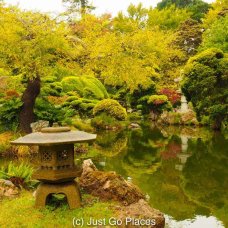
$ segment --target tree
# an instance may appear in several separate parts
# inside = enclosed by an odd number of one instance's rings
[[[130,4],[127,10],[127,15],[126,15],[121,12],[118,13],[117,17],[114,18],[114,29],[117,31],[122,32],[120,33],[132,32],[137,29],[141,29],[145,27],[146,25],[147,18],[148,14],[148,11],[145,7],[144,9],[142,3],[141,3],[136,6],[132,4]]]
[[[188,19],[181,24],[177,31],[177,36],[175,42],[175,44],[179,47],[186,53],[187,57],[196,54],[198,48],[202,41],[202,35],[204,30],[201,24],[198,22],[194,20],[190,19]]]
[[[89,11],[93,10],[94,8],[89,2],[89,0],[62,0],[64,4],[65,2],[67,9],[66,15],[67,14],[72,18],[73,16],[73,18],[78,15],[78,13],[81,15],[83,15]]]
[[[161,2],[157,4],[157,8],[160,10],[170,7],[173,3],[176,7],[181,8],[186,8],[192,15],[191,14],[192,19],[200,21],[205,15],[208,11],[210,7],[211,6],[207,3],[201,0],[162,0]]]
[[[187,98],[188,101],[191,101],[197,114],[197,117],[199,121],[205,116],[209,116],[213,129],[220,129],[223,121],[227,121],[228,105],[228,96],[227,92],[228,84],[228,60],[227,55],[218,49],[212,48],[204,51],[189,59],[189,60],[184,70],[184,79],[182,87],[182,90]]]
[[[71,26],[73,30],[84,44],[76,60],[80,61],[81,71],[83,74],[95,76],[107,85],[118,87],[123,87],[132,93],[136,90],[149,88],[151,86],[156,82],[162,81],[162,77],[167,76],[166,82],[168,83],[173,82],[172,74],[171,71],[176,67],[178,59],[183,57],[183,53],[173,45],[171,45],[174,39],[173,32],[160,30],[159,28],[140,28],[136,26],[132,29],[125,28],[125,22],[130,20],[129,18],[123,19],[123,22],[119,22],[116,28],[116,18],[112,21],[111,19],[106,17],[97,18],[92,15],[85,15],[80,22],[75,22],[75,26]]]
[[[159,27],[162,29],[170,29],[174,30],[177,29],[180,24],[185,21],[189,18],[191,14],[185,9],[176,8],[175,5],[171,5],[170,7],[160,10],[156,8],[154,9],[150,9],[148,13],[148,16],[147,25],[150,27],[158,26]]]
[[[227,9],[227,0],[216,0],[214,3],[213,2],[209,11],[206,15],[205,18],[202,19],[203,23],[203,27],[206,29],[210,28],[213,23],[218,19],[227,15],[228,10]]]
[[[63,23],[58,24],[47,16],[39,13],[23,12],[20,11],[16,8],[9,8],[2,6],[4,7],[0,7],[0,22],[1,20],[0,29],[1,36],[0,45],[0,65],[11,71],[12,75],[22,75],[26,84],[26,88],[22,96],[23,105],[19,113],[19,117],[20,129],[25,132],[31,132],[30,124],[34,121],[35,117],[33,110],[34,108],[35,101],[40,92],[41,79],[55,71],[58,66],[63,66],[70,65],[71,59],[73,56],[73,52],[66,38],[68,31],[66,27]]]
[[[228,51],[228,34],[227,30],[228,26],[228,15],[226,16],[217,18],[212,24],[203,34],[203,41],[200,47],[200,50],[205,50],[213,47],[218,48],[227,53]]]

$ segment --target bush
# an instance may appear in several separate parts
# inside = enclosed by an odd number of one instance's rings
[[[63,105],[63,106],[68,107],[70,107],[76,110],[77,110],[78,114],[80,114],[80,116],[90,116],[92,115],[92,111],[94,107],[98,102],[98,100],[94,100],[90,99],[82,98],[75,96],[71,96],[67,98]]]
[[[116,120],[115,118],[111,116],[106,114],[107,113],[101,113],[101,114],[97,116],[92,119],[91,124],[92,126],[98,129],[107,130],[119,129],[123,127],[122,126],[120,122],[121,121]]]
[[[55,122],[61,122],[59,123],[65,122],[66,119],[75,115],[75,110],[69,107],[63,107],[60,105],[54,105],[49,102],[45,99],[43,99],[39,97],[36,101],[35,110],[34,109],[36,116],[39,118],[37,119],[45,120],[49,121],[51,124]]]
[[[0,123],[5,126],[6,126],[7,129],[11,129],[16,130],[16,129],[18,125],[18,113],[23,103],[22,102],[20,98],[16,97],[12,97],[11,99],[5,99],[4,98],[3,103],[0,107]]]
[[[74,117],[72,120],[72,121],[71,125],[78,129],[79,130],[89,132],[93,132],[94,129],[92,127],[90,121],[86,120],[88,121],[82,119],[78,117]]]
[[[93,77],[87,76],[81,76],[79,77],[73,76],[69,77],[67,77],[63,78],[62,82],[63,92],[67,93],[73,91],[77,92],[80,96],[80,97],[84,97],[84,98],[101,100],[102,99],[108,98],[109,96],[105,88],[101,82],[97,79]]]
[[[227,72],[228,60],[227,56],[219,49],[212,48],[207,50],[206,50],[191,58],[189,60],[184,70],[184,78],[182,86],[182,90],[186,97],[188,101],[191,101],[197,114],[197,117],[200,122],[203,116],[209,116],[211,124],[214,129],[220,129],[222,121],[224,120],[227,115],[228,107],[227,100],[228,94],[227,90],[228,84]]]
[[[62,86],[63,85],[59,82],[54,82],[52,83],[48,83],[44,84],[43,88],[41,90],[41,94],[44,96],[60,96],[60,95],[63,89]]]
[[[128,114],[128,120],[133,121],[138,121],[142,120],[142,115],[138,112],[135,112]]]
[[[125,120],[127,116],[126,109],[121,106],[118,102],[118,101],[110,99],[105,99],[96,104],[93,110],[93,114],[96,116],[102,113],[105,113],[110,116],[116,119],[117,120]]]
[[[201,119],[200,124],[205,125],[210,125],[210,120],[209,116],[205,116],[205,115],[201,117]]]
[[[181,103],[181,96],[176,90],[168,88],[164,88],[160,90],[160,94],[165,95],[169,98],[167,99],[172,103],[170,104],[177,106],[175,105],[180,105]]]
[[[150,96],[147,102],[154,113],[163,113],[161,112],[168,110],[169,112],[172,108],[172,105],[171,104],[168,100],[168,97],[165,95],[154,95]]]

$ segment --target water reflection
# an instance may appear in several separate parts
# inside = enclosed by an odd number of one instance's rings
[[[100,168],[106,170],[114,170],[116,171],[139,186],[149,196],[151,205],[165,213],[167,215],[168,227],[223,227],[228,226],[228,219],[226,218],[228,213],[228,195],[227,191],[228,187],[228,160],[227,151],[228,141],[220,134],[215,134],[206,129],[170,127],[160,129],[147,125],[140,129],[117,133],[104,133],[100,134],[96,147],[98,154],[94,159]]]

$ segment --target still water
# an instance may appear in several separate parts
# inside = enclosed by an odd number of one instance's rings
[[[204,128],[195,129],[191,127],[156,127],[146,123],[143,128],[119,132],[104,132],[98,133],[98,137],[95,145],[95,149],[89,155],[100,170],[113,170],[120,174],[140,187],[147,196],[151,205],[165,214],[166,218],[166,227],[173,228],[213,228],[228,227],[228,140],[220,133],[216,133]]]

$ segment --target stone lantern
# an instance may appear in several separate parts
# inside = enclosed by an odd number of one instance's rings
[[[51,127],[47,128],[43,128],[40,132],[33,133],[19,138],[11,143],[15,145],[37,145],[39,148],[39,167],[33,175],[33,178],[41,181],[37,189],[36,194],[35,207],[40,208],[45,207],[48,196],[52,194],[56,194],[60,193],[65,194],[70,208],[71,209],[80,207],[81,199],[79,189],[75,178],[80,175],[80,171],[78,167],[74,164],[74,143],[88,142],[96,139],[96,135],[80,131],[72,131],[67,127]]]

